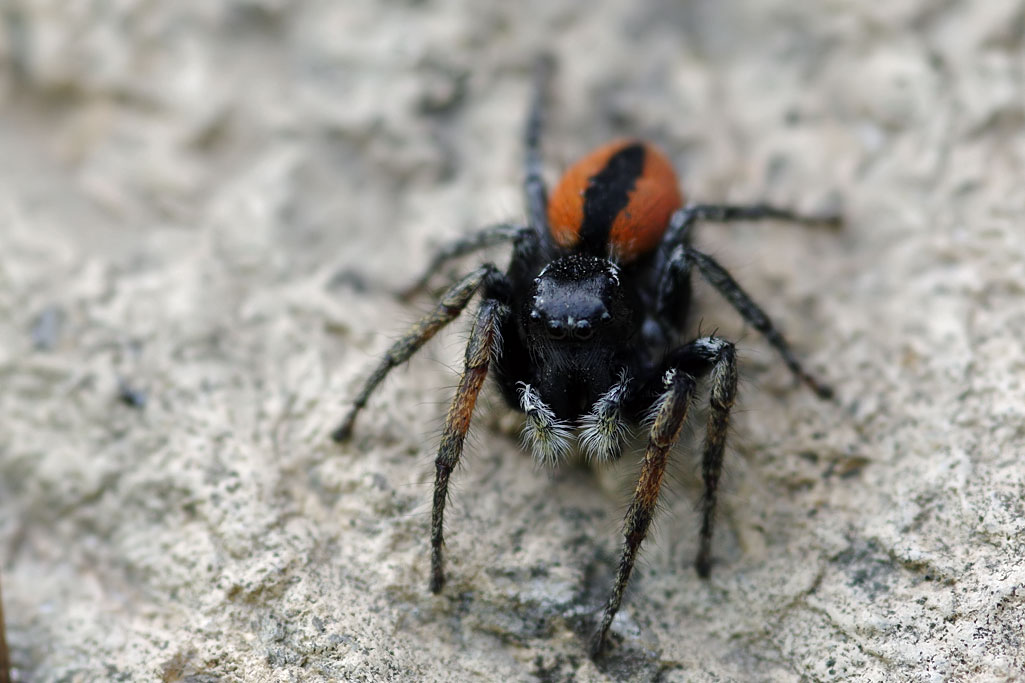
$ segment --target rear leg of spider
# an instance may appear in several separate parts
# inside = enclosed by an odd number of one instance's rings
[[[431,525],[431,573],[429,588],[435,595],[442,590],[445,582],[443,554],[444,537],[443,533],[445,505],[447,501],[449,479],[459,461],[477,398],[485,381],[491,362],[499,357],[501,346],[500,329],[505,316],[509,315],[509,308],[494,298],[486,298],[482,302],[469,337],[465,354],[465,368],[446,418],[444,430],[435,463],[436,473],[433,497]]]
[[[406,361],[441,329],[459,315],[488,276],[498,276],[497,268],[490,264],[485,264],[460,280],[445,293],[431,312],[419,321],[401,338],[393,344],[366,381],[357,395],[345,417],[331,435],[336,442],[342,442],[350,438],[357,417],[371,395],[393,368]]]

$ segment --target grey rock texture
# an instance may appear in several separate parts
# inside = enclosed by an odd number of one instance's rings
[[[16,681],[595,680],[1004,680],[1025,676],[1025,448],[1025,191],[1025,4],[1021,0],[794,3],[788,0],[599,2],[352,2],[255,0],[85,3],[7,0],[0,10],[0,565]],[[701,325],[740,340],[744,376],[711,579],[702,582],[689,567],[697,544],[696,460],[686,444],[615,630],[615,649],[599,667],[585,657],[585,640],[612,576],[635,457],[604,473],[577,466],[539,473],[517,447],[518,422],[493,394],[481,411],[454,490],[448,527],[450,584],[438,598],[427,593],[427,533],[433,450],[458,369],[465,326],[457,324],[385,384],[343,448],[326,439],[345,402],[390,341],[430,303],[400,304],[393,294],[423,267],[433,246],[491,221],[522,218],[519,139],[532,55],[543,48],[558,56],[557,94],[546,143],[549,176],[609,136],[639,135],[659,143],[677,163],[689,197],[706,201],[766,199],[811,210],[840,203],[849,221],[840,234],[772,224],[703,227],[699,238],[777,318],[809,365],[839,390],[833,405],[794,385],[780,361],[713,293],[700,288]]]

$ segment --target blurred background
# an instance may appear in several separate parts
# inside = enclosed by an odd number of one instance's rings
[[[0,7],[0,574],[15,681],[560,680],[1006,680],[1022,674],[1025,466],[1021,465],[1025,362],[1025,195],[1020,190],[1025,159],[1025,4],[1021,0],[792,3],[785,0],[592,2],[182,0],[178,2],[7,0]],[[518,423],[495,396],[485,402],[454,488],[448,531],[450,584],[439,598],[427,593],[427,532],[433,449],[458,371],[465,328],[458,324],[383,386],[345,447],[326,435],[378,356],[431,302],[401,304],[393,293],[416,277],[437,245],[489,222],[523,219],[521,139],[533,58],[545,50],[559,62],[544,146],[550,183],[575,158],[612,136],[650,138],[674,159],[689,200],[770,201],[806,210],[842,207],[848,223],[839,234],[776,224],[705,225],[697,237],[778,320],[810,367],[838,390],[836,404],[816,402],[713,292],[698,288],[700,326],[739,340],[744,377],[710,582],[690,570],[697,539],[695,457],[686,446],[614,631],[615,650],[596,666],[584,646],[612,576],[635,457],[597,474],[579,466],[539,473],[517,447]]]

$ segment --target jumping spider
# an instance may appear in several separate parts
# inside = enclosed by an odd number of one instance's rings
[[[691,301],[691,272],[697,271],[775,348],[794,375],[825,400],[832,391],[807,373],[767,315],[713,258],[692,247],[691,232],[697,221],[784,220],[813,225],[837,225],[838,215],[804,215],[767,205],[684,205],[675,172],[666,157],[648,142],[620,140],[596,149],[568,169],[549,199],[542,175],[540,140],[551,62],[540,59],[525,132],[527,225],[496,225],[442,248],[412,291],[417,291],[449,260],[497,243],[512,242],[512,256],[506,272],[487,262],[455,283],[442,297],[436,308],[391,347],[359,392],[333,437],[338,442],[350,437],[356,416],[389,371],[407,360],[439,330],[458,316],[479,291],[481,299],[465,351],[465,368],[447,417],[437,457],[431,526],[431,591],[438,594],[444,586],[443,519],[450,477],[460,459],[474,406],[489,369],[508,403],[525,414],[524,440],[540,463],[556,466],[568,452],[574,435],[588,457],[602,462],[620,457],[626,423],[651,423],[638,482],[624,522],[625,542],[614,583],[589,649],[593,657],[600,654],[652,519],[669,456],[688,414],[700,378],[708,377],[710,399],[702,462],[704,489],[700,543],[694,567],[702,578],[710,575],[713,520],[729,419],[737,390],[738,372],[734,343],[715,335],[680,343]]]

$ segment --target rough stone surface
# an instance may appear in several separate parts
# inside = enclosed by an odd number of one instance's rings
[[[75,3],[56,0],[5,0],[0,10],[0,564],[16,681],[580,680],[1005,680],[1024,675],[1025,583],[1025,344],[1025,4],[1019,0],[794,3],[789,0],[481,3],[464,0],[353,2],[255,0]],[[393,294],[422,268],[433,246],[490,221],[522,218],[519,139],[532,55],[543,48],[559,57],[557,96],[546,144],[550,180],[575,156],[614,135],[640,135],[660,143],[679,166],[689,197],[710,201],[767,199],[808,209],[841,203],[849,223],[839,234],[780,225],[705,226],[698,237],[779,320],[809,365],[839,389],[836,404],[821,403],[793,382],[767,346],[710,291],[699,289],[702,324],[740,340],[744,377],[710,581],[690,570],[697,539],[695,457],[686,446],[614,632],[614,651],[597,667],[583,652],[612,573],[635,458],[601,474],[579,466],[539,473],[517,447],[517,421],[491,396],[455,480],[449,525],[450,584],[438,598],[427,593],[427,533],[433,449],[458,368],[465,325],[457,325],[383,385],[344,448],[326,439],[346,400],[388,343],[430,303],[402,305]]]

